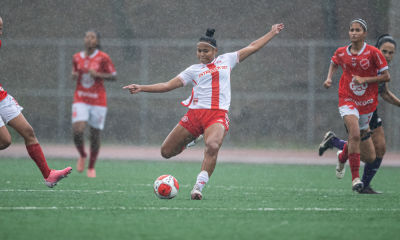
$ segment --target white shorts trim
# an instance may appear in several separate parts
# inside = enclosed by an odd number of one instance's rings
[[[4,126],[6,124],[13,119],[19,115],[23,109],[18,103],[11,95],[7,94],[6,98],[1,101],[0,102],[0,127]]]
[[[88,124],[94,128],[101,130],[105,129],[104,128],[105,120],[107,111],[107,107],[88,105],[90,104],[80,103],[74,103],[72,106],[72,123],[83,121],[88,122]]]
[[[338,108],[342,118],[347,115],[355,115],[359,120],[359,126],[360,130],[366,130],[368,127],[373,114],[373,112],[366,114],[364,114],[360,116],[359,113],[358,109],[354,107],[350,108],[349,106],[345,105]]]

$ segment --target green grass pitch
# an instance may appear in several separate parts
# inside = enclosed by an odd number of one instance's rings
[[[201,167],[199,163],[128,161],[98,161],[97,166],[97,179],[88,179],[84,173],[80,174],[75,171],[51,190],[46,187],[36,166],[31,160],[0,159],[0,239],[97,239],[336,239],[397,239],[400,234],[400,168],[382,167],[373,182],[373,187],[377,190],[383,191],[383,195],[360,195],[352,192],[349,168],[344,179],[337,181],[333,166],[229,164],[219,164],[203,192],[203,200],[199,201],[190,200],[190,192]],[[158,200],[153,191],[153,184],[156,178],[163,174],[170,174],[176,177],[180,185],[178,196],[171,200]],[[48,159],[50,167],[58,169],[68,166],[75,167],[76,161]]]

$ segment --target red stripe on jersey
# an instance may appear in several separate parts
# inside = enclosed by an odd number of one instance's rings
[[[189,102],[186,106],[182,101],[181,103],[183,106],[188,107],[191,103],[193,99],[194,94],[194,90],[192,89],[191,97]]]
[[[211,105],[211,109],[219,109],[219,96],[220,92],[219,79],[219,71],[216,71],[211,74],[212,76],[212,88]],[[213,62],[212,64],[208,64],[207,66],[210,70],[216,67]]]

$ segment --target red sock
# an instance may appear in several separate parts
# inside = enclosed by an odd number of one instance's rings
[[[90,156],[90,160],[88,168],[91,169],[93,169],[96,161],[97,159],[98,151],[91,151]]]
[[[348,143],[346,142],[343,148],[342,153],[339,154],[339,161],[342,163],[346,163],[349,157],[348,154],[348,150],[347,145]]]
[[[47,179],[51,171],[47,164],[47,163],[41,148],[39,144],[31,144],[33,145],[26,146],[26,148],[30,157],[32,158],[40,170],[44,178]]]
[[[79,146],[76,146],[81,157],[87,158],[86,157],[87,155],[84,149],[84,144],[83,144]]]
[[[351,170],[352,176],[352,180],[356,179],[354,178],[359,178],[360,159],[360,154],[358,153],[352,153],[348,155],[349,159],[349,163]]]

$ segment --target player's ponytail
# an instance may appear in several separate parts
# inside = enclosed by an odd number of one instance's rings
[[[91,29],[86,32],[92,32],[96,34],[96,36],[98,43],[96,46],[96,49],[101,50],[100,40],[101,36],[99,32],[98,31],[94,29]]]
[[[387,42],[391,43],[395,46],[395,50],[397,46],[396,42],[393,37],[392,37],[388,34],[384,34],[379,37],[375,46],[376,48],[380,49],[380,48],[383,44]]]
[[[202,37],[201,37],[199,41],[202,42],[206,42],[213,46],[215,49],[217,46],[217,44],[215,38],[213,36],[215,32],[215,29],[209,28],[208,28],[206,32],[206,35]]]

